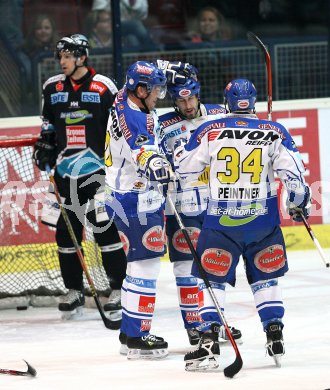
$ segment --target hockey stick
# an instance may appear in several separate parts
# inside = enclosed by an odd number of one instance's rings
[[[310,225],[303,214],[304,213],[300,213],[301,216],[304,224],[310,236],[319,252],[320,255],[326,267],[330,267],[330,263],[328,262],[325,254],[318,240],[314,234]]]
[[[91,277],[86,264],[85,259],[76,237],[71,223],[65,208],[63,204],[55,181],[54,177],[51,173],[50,165],[46,164],[46,170],[48,174],[50,182],[52,183],[54,189],[54,193],[60,208],[61,213],[68,229],[69,234],[73,243],[80,262],[82,268],[84,272],[91,291],[93,297],[101,317],[103,321],[106,328],[114,330],[120,328],[120,324],[119,321],[112,321],[106,317],[99,300],[94,283]]]
[[[0,374],[5,374],[17,376],[30,376],[35,377],[37,374],[36,370],[26,361],[25,360],[23,361],[27,364],[28,370],[26,371],[20,371],[8,369],[0,369]]]
[[[224,374],[226,377],[233,378],[241,369],[243,365],[243,362],[235,340],[232,335],[220,306],[211,286],[206,273],[203,267],[195,249],[190,238],[186,228],[183,223],[181,218],[170,196],[167,197],[167,198],[177,221],[187,243],[192,255],[198,266],[200,274],[205,284],[214,304],[220,318],[225,328],[226,333],[234,349],[236,356],[235,361],[224,369]]]
[[[248,40],[255,46],[264,54],[265,58],[267,73],[267,84],[268,106],[268,120],[272,120],[272,73],[271,60],[270,55],[267,49],[261,39],[252,32],[248,31],[247,36]],[[319,252],[322,259],[327,267],[330,267],[330,265],[326,258],[325,254],[319,242],[313,232],[309,224],[303,214],[301,213],[302,220],[310,236]]]
[[[250,42],[255,46],[264,54],[266,65],[267,76],[266,80],[267,88],[267,104],[268,120],[272,120],[272,68],[270,55],[266,47],[259,37],[252,32],[248,31],[250,32],[247,32],[247,37]]]

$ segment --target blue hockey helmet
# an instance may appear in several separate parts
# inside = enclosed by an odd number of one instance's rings
[[[196,95],[199,97],[200,89],[200,84],[196,77],[192,77],[186,78],[185,82],[181,84],[181,83],[172,84],[168,85],[168,90],[169,94],[174,101],[177,99],[191,96]]]
[[[246,79],[235,79],[228,83],[224,91],[224,104],[227,104],[230,112],[243,111],[249,111],[254,110],[255,106],[257,92],[255,87],[252,82]]]
[[[130,66],[127,71],[126,76],[126,88],[134,92],[138,85],[145,85],[149,94],[155,86],[160,87],[160,92],[158,98],[163,99],[166,94],[166,84],[167,80],[162,70],[158,69],[154,64],[148,62],[142,61],[137,61]]]
[[[60,58],[58,54],[62,51],[70,52],[77,58],[83,55],[87,57],[89,56],[89,44],[88,40],[85,35],[79,34],[72,34],[74,35],[66,36],[64,37],[59,40],[56,45],[55,56],[58,60]]]

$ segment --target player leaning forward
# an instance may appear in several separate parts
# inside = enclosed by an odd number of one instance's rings
[[[94,69],[87,66],[89,44],[87,38],[79,33],[58,40],[55,54],[64,73],[48,78],[43,87],[42,127],[39,139],[36,144],[33,157],[40,170],[46,170],[46,164],[55,169],[55,179],[60,195],[65,198],[65,206],[77,240],[81,244],[86,212],[89,221],[93,227],[94,237],[100,248],[104,267],[112,289],[109,303],[104,307],[114,314],[113,320],[120,323],[120,291],[126,268],[126,257],[116,227],[107,220],[97,222],[93,203],[95,194],[104,184],[104,165],[103,161],[105,133],[109,109],[112,105],[117,88],[112,80],[97,73]],[[61,272],[68,293],[59,305],[59,309],[67,314],[72,312],[84,305],[82,268],[65,222],[61,214],[56,227],[56,234]]]
[[[199,237],[197,252],[220,304],[222,307],[222,291],[224,283],[235,284],[235,270],[241,254],[244,259],[247,279],[252,291],[262,326],[267,336],[266,346],[268,353],[277,362],[284,353],[284,345],[282,333],[284,310],[278,278],[283,276],[288,269],[284,240],[280,227],[277,193],[277,186],[273,175],[276,172],[288,191],[288,211],[294,220],[301,221],[301,213],[308,217],[310,202],[310,190],[303,177],[304,169],[300,156],[288,131],[280,123],[264,120],[259,120],[255,114],[256,89],[250,81],[239,79],[228,84],[225,90],[225,101],[230,112],[225,118],[212,121],[202,125],[193,133],[188,143],[180,154],[178,148],[175,153],[178,166],[176,170],[185,186],[202,172],[206,166],[210,164],[210,199],[202,230]],[[199,370],[201,362],[209,363],[209,368],[216,368],[218,365],[214,355],[220,355],[218,340],[219,319],[214,307],[204,307],[200,305],[201,316],[204,321],[204,332],[197,350],[185,355],[186,370]],[[200,277],[195,260],[191,271],[194,276]],[[199,279],[200,289],[207,294],[203,280]]]
[[[164,198],[158,191],[158,184],[167,184],[170,179],[169,165],[160,151],[158,137],[159,129],[158,118],[154,109],[158,99],[164,98],[166,93],[166,79],[164,73],[151,63],[139,61],[129,67],[126,76],[126,84],[118,93],[110,112],[107,131],[105,157],[107,190],[106,199],[107,213],[114,219],[122,239],[126,244],[127,262],[127,272],[122,289],[123,319],[119,338],[122,344],[121,352],[127,352],[128,359],[151,358],[160,358],[166,356],[168,344],[161,338],[150,334],[156,296],[156,283],[160,269],[160,258],[165,252],[164,215]]]

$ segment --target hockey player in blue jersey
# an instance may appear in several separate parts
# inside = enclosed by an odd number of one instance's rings
[[[224,91],[225,103],[228,107],[229,113],[225,118],[208,122],[199,127],[193,134],[185,147],[179,146],[175,152],[178,166],[176,172],[180,177],[184,188],[210,164],[210,199],[197,246],[197,252],[220,306],[223,298],[223,290],[226,283],[235,285],[235,272],[240,256],[244,259],[247,279],[252,291],[262,326],[267,338],[266,347],[268,354],[274,358],[277,364],[285,351],[282,333],[284,310],[278,278],[282,277],[288,270],[287,260],[284,240],[280,227],[277,193],[277,187],[274,176],[275,171],[287,189],[288,197],[287,205],[289,214],[296,221],[302,221],[301,214],[308,218],[310,207],[310,190],[303,177],[304,168],[297,149],[289,133],[280,123],[258,119],[255,113],[256,89],[249,80],[239,79],[229,83]],[[200,328],[203,332],[199,346],[196,350],[185,355],[186,370],[199,370],[201,362],[212,370],[218,366],[215,356],[220,354],[218,339],[219,318],[214,306],[200,304],[200,314],[204,322]],[[199,279],[200,294],[208,295],[203,280]],[[199,278],[198,267],[194,261],[192,274]]]
[[[129,67],[126,76],[126,82],[123,89],[119,91],[110,112],[107,130],[105,154],[106,181],[108,192],[106,203],[108,214],[114,220],[126,249],[128,263],[126,277],[123,283],[122,292],[123,317],[120,335],[121,353],[127,353],[127,359],[155,359],[165,357],[168,353],[167,349],[168,345],[164,339],[150,334],[151,325],[155,306],[156,294],[156,284],[160,268],[160,258],[166,251],[164,227],[164,198],[157,189],[159,185],[166,185],[170,179],[170,167],[159,147],[159,126],[157,114],[154,110],[157,100],[166,97],[166,78],[164,73],[153,64],[143,61],[137,61]]]
[[[188,140],[197,127],[207,121],[224,117],[226,109],[218,104],[201,104],[200,99],[200,84],[197,77],[197,69],[191,65],[187,64],[185,73],[178,72],[177,76],[173,81],[168,83],[167,90],[173,102],[174,110],[160,116],[161,132],[161,144],[168,160],[172,161],[172,152],[175,142],[181,139]],[[168,239],[169,258],[172,263],[177,286],[178,297],[182,317],[191,345],[197,345],[200,338],[200,332],[196,329],[200,324],[200,319],[198,311],[198,288],[197,279],[191,275],[192,255],[170,207],[166,206],[166,232]],[[192,189],[183,191],[177,181],[175,191],[169,191],[167,196],[175,197],[176,207],[181,216],[193,242],[196,243],[201,229],[208,198],[208,188],[207,183],[208,169],[199,178],[198,185]],[[236,340],[241,339],[241,332],[232,327],[231,332]],[[221,338],[228,339],[223,326],[221,332]]]

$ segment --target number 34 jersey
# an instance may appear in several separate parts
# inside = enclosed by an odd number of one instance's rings
[[[204,123],[194,132],[184,150],[175,163],[177,167],[176,171],[184,188],[189,187],[189,183],[194,181],[207,165],[210,165],[210,198],[204,222],[204,227],[220,230],[247,229],[261,228],[280,224],[277,195],[278,184],[275,180],[275,172],[287,188],[293,190],[300,188],[305,182],[303,176],[305,169],[297,149],[288,131],[279,123],[266,120],[259,120],[256,115],[228,114],[226,118],[216,120]]]

